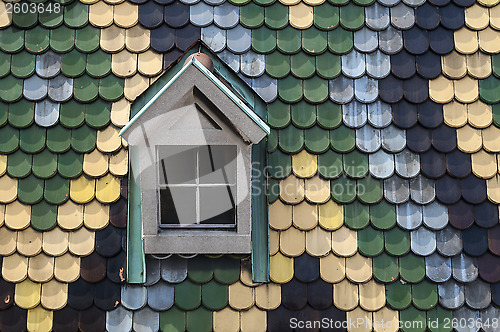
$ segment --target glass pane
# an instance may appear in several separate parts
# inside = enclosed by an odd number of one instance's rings
[[[236,167],[237,147],[230,145],[212,145],[210,146],[200,146],[199,161],[200,183],[203,184],[236,184]]]
[[[200,224],[235,224],[235,200],[236,186],[221,186],[219,187],[200,187]]]
[[[159,166],[159,178],[160,184],[194,184],[196,181],[196,158],[197,146],[158,146]]]
[[[160,208],[161,224],[170,225],[183,225],[196,224],[196,188],[173,187],[175,188],[166,188],[160,190]]]

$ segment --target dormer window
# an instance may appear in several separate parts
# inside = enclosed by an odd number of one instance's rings
[[[262,141],[269,132],[269,128],[250,106],[265,108],[265,104],[258,97],[241,86],[241,93],[234,93],[236,87],[225,84],[195,58],[182,67],[178,65],[174,75],[162,77],[150,87],[141,101],[137,102],[139,109],[121,133],[128,143],[131,162],[130,182],[135,188],[129,202],[137,202],[139,206],[132,204],[132,209],[139,208],[128,212],[135,218],[141,217],[142,223],[142,234],[145,254],[187,254],[202,253],[207,254],[250,253],[252,249],[252,216],[256,206],[252,192],[255,186],[252,182],[252,153],[256,144]],[[260,179],[259,203],[265,210],[265,180]],[[267,248],[267,217],[265,222],[258,223],[265,226],[265,240],[255,241]],[[268,251],[259,247],[259,252]],[[268,213],[259,212],[260,217]],[[265,162],[260,159],[260,167]]]

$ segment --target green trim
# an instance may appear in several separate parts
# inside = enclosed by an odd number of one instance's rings
[[[127,239],[127,283],[144,283],[146,280],[146,275],[145,256],[142,235],[141,193],[140,184],[140,178],[134,176],[134,170],[140,170],[139,155],[138,147],[129,146],[129,151],[129,182],[128,205]]]
[[[218,87],[222,91],[237,105],[242,109],[245,114],[249,117],[262,129],[269,135],[270,133],[270,127],[253,111],[207,69],[197,60],[193,57],[188,64],[187,64],[151,98],[120,132],[119,135],[120,136],[131,127],[134,122],[170,87],[185,71],[192,64],[198,69]]]
[[[269,282],[269,255],[268,232],[268,209],[266,197],[266,179],[265,172],[267,149],[267,140],[262,140],[259,144],[253,145],[252,150],[252,228],[252,247],[251,251],[252,271],[252,278],[254,282]]]

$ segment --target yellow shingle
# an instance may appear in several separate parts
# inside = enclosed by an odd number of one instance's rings
[[[305,232],[297,229],[295,227],[291,227],[286,230],[280,232],[280,251],[287,256],[295,257],[301,255],[305,250]]]
[[[269,255],[273,255],[276,254],[279,250],[279,231],[276,231],[270,228],[269,231],[268,237],[269,247]]]
[[[478,99],[479,96],[478,81],[467,76],[459,80],[454,80],[454,91],[456,100],[463,103],[471,103]]]
[[[320,226],[306,232],[306,250],[309,255],[316,256],[324,256],[328,254],[331,250],[331,232],[323,230]]]
[[[124,176],[127,174],[128,170],[128,151],[125,149],[120,149],[117,153],[110,156],[109,161],[109,170],[113,175],[118,176]]]
[[[3,258],[2,269],[2,276],[4,280],[16,283],[20,282],[26,278],[27,276],[28,262],[28,258],[24,256],[20,255],[16,252],[11,255]]]
[[[485,52],[495,54],[500,52],[500,34],[499,32],[489,27],[485,29],[478,32],[478,36],[479,44],[480,49]]]
[[[252,265],[250,260],[244,260],[240,261],[240,281],[245,285],[251,287],[257,286],[260,284],[258,283],[254,283],[252,279]]]
[[[42,246],[43,251],[47,254],[53,256],[59,256],[64,254],[68,249],[68,245],[69,233],[64,231],[60,227],[56,227],[50,231],[43,233],[42,240],[43,241]]]
[[[487,7],[489,7],[496,6],[499,2],[499,0],[477,0],[478,2],[479,3]]]
[[[104,205],[100,203],[96,200],[94,200],[84,206],[84,223],[87,228],[95,230],[103,229],[105,227],[109,224],[109,205]]]
[[[326,256],[320,258],[320,275],[323,280],[329,283],[337,283],[341,281],[345,278],[345,258],[336,256],[335,254],[331,253]]]
[[[456,101],[453,101],[444,105],[443,106],[443,115],[445,124],[451,127],[460,127],[464,126],[467,122],[468,118],[468,114],[467,105],[460,103]]]
[[[325,2],[327,0],[303,0],[303,2],[307,4],[312,6],[316,6],[321,4]]]
[[[285,204],[279,200],[278,200],[273,203],[269,205],[269,221],[270,227],[279,230],[283,230],[289,228],[292,224],[292,206]]]
[[[478,79],[482,79],[486,78],[490,76],[492,72],[491,56],[485,54],[481,52],[477,52],[471,55],[467,55],[467,70],[469,74],[473,77]]]
[[[139,74],[137,74],[132,77],[125,79],[124,90],[124,95],[127,100],[133,101],[148,88],[150,83],[148,78]]]
[[[312,26],[314,18],[313,7],[307,5],[301,2],[296,5],[290,6],[289,9],[289,20],[291,26],[297,29],[306,29]]]
[[[309,153],[305,149],[300,152],[292,156],[292,168],[293,172],[297,177],[302,178],[309,178],[316,174],[317,170],[317,156]]]
[[[489,9],[490,13],[490,26],[495,29],[499,30],[500,28],[500,8],[499,6],[495,6]],[[497,2],[499,1],[495,0],[493,1]]]
[[[349,332],[371,332],[372,330],[370,323],[373,321],[372,313],[364,310],[358,306],[357,308],[353,310],[346,313],[346,317],[348,322],[363,322],[355,325],[351,326],[347,329]]]
[[[304,180],[298,178],[293,175],[291,175],[279,182],[280,190],[280,196],[283,201],[290,204],[297,204],[301,202],[304,198]]]
[[[443,74],[452,79],[459,79],[465,76],[467,72],[466,58],[465,55],[459,53],[455,51],[453,51],[446,55],[441,57],[442,66],[442,70]]]
[[[138,59],[138,71],[142,74],[146,76],[154,76],[160,74],[163,68],[162,66],[163,60],[163,55],[155,52],[151,50],[146,51],[146,52],[139,54]]]
[[[299,3],[300,3],[301,0],[279,0],[283,5],[290,6],[295,5]]]
[[[101,30],[100,43],[101,48],[105,51],[113,53],[121,51],[125,46],[125,30],[115,25],[110,26]]]
[[[11,179],[8,175],[4,175],[0,177],[0,203],[9,203],[13,201],[17,198],[17,186],[18,184],[17,179]]]
[[[105,175],[108,171],[108,165],[109,159],[108,155],[102,153],[96,149],[91,152],[84,155],[83,170],[86,174],[92,177],[99,177]]]
[[[125,36],[126,48],[130,51],[136,53],[144,52],[149,48],[150,44],[150,33],[149,29],[144,29],[141,25],[136,25],[131,28],[126,30],[126,38]]]
[[[474,127],[479,128],[484,128],[489,127],[492,123],[493,119],[492,118],[492,109],[491,105],[486,104],[479,100],[471,104],[467,105],[467,115],[469,124]]]
[[[61,283],[54,279],[46,283],[42,284],[41,299],[41,305],[47,309],[54,310],[58,310],[62,308],[66,305],[68,296],[68,283]]]
[[[89,22],[93,25],[101,28],[109,26],[113,23],[113,6],[108,5],[104,1],[100,1],[96,3],[89,6]]]
[[[370,311],[375,311],[380,309],[386,304],[385,289],[384,284],[379,283],[374,280],[371,280],[363,284],[359,285],[359,289],[360,305],[363,309]]]
[[[112,203],[118,200],[120,196],[120,180],[112,175],[109,174],[97,180],[96,187],[96,198],[102,203]]]
[[[383,321],[387,323],[383,326],[382,324],[374,325],[374,332],[394,332],[398,331],[399,317],[399,311],[385,307],[373,313],[373,317],[375,322],[381,322]]]
[[[94,249],[95,236],[94,232],[90,231],[84,227],[70,233],[69,240],[69,251],[75,255],[80,256],[86,256],[90,254]]]
[[[130,28],[138,23],[138,6],[125,1],[118,5],[114,5],[114,20],[115,24],[121,27],[126,28]]]
[[[40,302],[41,284],[32,282],[28,279],[24,281],[15,285],[14,301],[18,307],[25,309],[31,309],[36,307]]]
[[[125,126],[128,122],[130,117],[130,102],[125,98],[123,98],[118,101],[113,103],[112,104],[110,118],[111,118],[111,122],[116,126],[121,128],[121,127]]]
[[[318,215],[319,225],[328,230],[335,230],[339,228],[343,225],[344,217],[343,210],[343,206],[338,204],[332,200],[329,200],[327,203],[319,205],[318,211],[319,217]]]
[[[127,50],[123,50],[118,53],[112,55],[112,66],[111,64],[112,71],[116,76],[123,77],[130,77],[134,75],[137,71],[137,54],[131,53]]]
[[[6,171],[7,165],[7,155],[0,155],[0,177],[4,175]],[[3,2],[2,3],[3,5]]]
[[[67,254],[55,258],[55,262],[54,275],[56,279],[62,282],[66,282],[68,283],[73,282],[77,280],[80,274],[80,258],[74,256],[69,253],[65,253]]]
[[[475,53],[478,49],[479,45],[478,40],[478,36],[476,31],[470,30],[465,27],[461,28],[461,29],[454,32],[455,48],[458,51],[463,54],[471,54]]]
[[[88,203],[90,201],[95,197],[95,180],[83,175],[76,179],[72,179],[70,183],[70,197],[74,202],[82,204]]]
[[[500,152],[500,128],[499,128],[495,126],[491,126],[487,128],[482,130],[482,134],[483,146],[486,151],[493,152]]]
[[[318,223],[318,205],[309,203],[305,201],[293,206],[293,225],[298,228],[302,230],[309,230],[314,228]]]
[[[0,28],[4,28],[10,26],[12,22],[12,13],[7,13],[6,7],[6,3],[4,2],[0,2]]]
[[[4,226],[0,228],[0,239],[2,239],[0,242],[0,255],[2,256],[6,256],[10,255],[15,252],[17,239],[17,232],[9,230],[10,229]]]
[[[354,255],[357,250],[357,232],[352,230],[344,226],[332,232],[332,251],[336,254],[344,257],[348,257]]]
[[[107,153],[111,153],[115,152],[119,150],[121,146],[121,139],[118,135],[119,129],[111,125],[102,130],[98,130],[97,135],[97,148],[101,151]]]
[[[270,257],[269,269],[270,271],[270,279],[274,282],[280,284],[289,282],[293,278],[294,272],[294,263],[293,259],[285,256],[279,252],[275,255]]]
[[[491,178],[491,179],[486,180],[487,188],[487,193],[488,197],[493,203],[498,204],[500,203],[500,176],[496,174],[496,176]]]
[[[338,308],[345,311],[349,311],[355,309],[358,305],[358,286],[352,283],[347,279],[345,279],[340,282],[334,285],[333,289],[334,305]]]
[[[256,307],[253,307],[249,310],[240,312],[240,326],[241,332],[265,332],[267,325],[267,311],[260,310]]]
[[[429,80],[429,97],[434,101],[438,103],[447,103],[451,101],[454,97],[454,93],[453,82],[441,75],[434,80]]]
[[[313,203],[326,203],[330,198],[330,181],[324,179],[317,175],[310,179],[305,179],[305,196],[307,200]]]
[[[28,276],[32,281],[42,283],[46,282],[53,278],[54,272],[54,257],[48,256],[43,253],[41,253],[33,257],[30,257],[28,261]]]
[[[363,283],[371,279],[372,275],[372,262],[371,258],[365,257],[358,253],[355,254],[355,255],[346,259],[346,277],[353,282],[359,283]]]
[[[18,200],[6,205],[5,212],[5,225],[11,229],[20,230],[27,228],[30,224],[31,212],[31,206],[22,204]]]
[[[255,297],[256,305],[260,308],[266,310],[273,310],[277,308],[281,303],[281,287],[279,284],[267,283],[256,287],[255,290]],[[292,261],[292,271],[293,269],[293,259]]]
[[[25,256],[34,256],[40,253],[42,249],[42,233],[37,231],[32,228],[27,228],[24,230],[18,232],[17,247],[17,251],[21,254]]]
[[[481,130],[473,128],[469,125],[465,125],[464,127],[457,129],[457,145],[460,150],[464,152],[471,153],[478,152],[482,145]]]
[[[48,310],[43,309],[42,305],[35,308],[28,310],[27,319],[27,327],[28,331],[32,332],[48,332],[52,330],[53,312]]]
[[[226,332],[238,332],[240,323],[239,322],[239,312],[234,310],[229,307],[227,307],[221,310],[213,312],[213,331],[216,332],[222,331]]]
[[[489,14],[488,9],[484,7],[477,4],[474,5],[465,9],[465,22],[466,26],[472,29],[477,30],[481,30],[485,28],[489,25]]]
[[[248,287],[239,281],[229,286],[229,305],[233,308],[237,310],[247,310],[255,304],[254,293],[254,287]]]
[[[58,212],[57,221],[59,226],[64,229],[71,230],[79,228],[83,223],[83,205],[76,204],[71,201],[69,201],[64,204],[58,207]]]
[[[496,155],[488,153],[483,150],[481,150],[476,153],[471,155],[472,165],[472,171],[477,177],[484,178],[490,178],[496,174],[498,169],[497,164],[497,159]]]

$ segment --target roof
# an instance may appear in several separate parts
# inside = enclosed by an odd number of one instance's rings
[[[63,8],[62,14],[6,13],[6,3],[0,1],[0,331],[57,331],[202,330],[282,331],[294,316],[300,320],[369,318],[394,322],[389,331],[396,331],[396,320],[421,322],[424,327],[435,319],[491,319],[500,317],[499,132],[499,1],[479,0],[129,0],[56,0]],[[128,181],[128,145],[117,135],[147,98],[149,86],[173,73],[157,78],[199,39],[244,83],[240,90],[258,94],[266,104],[262,109],[271,130],[268,139],[270,284],[252,283],[248,257],[146,257],[145,284],[127,284],[127,235]],[[496,328],[483,326],[488,332]]]

